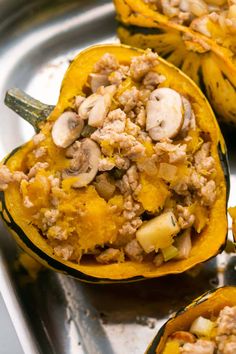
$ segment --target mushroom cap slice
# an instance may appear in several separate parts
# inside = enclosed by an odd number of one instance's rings
[[[97,94],[95,93],[89,96],[80,104],[78,112],[80,117],[85,120],[88,119],[89,115],[90,112],[92,108],[93,108],[97,101],[100,96],[100,95]]]
[[[87,186],[95,177],[98,171],[98,165],[101,154],[100,150],[98,146],[95,142],[88,138],[86,138],[81,141],[81,143],[80,147],[78,151],[80,154],[84,154],[84,159],[81,160],[84,161],[77,171],[73,170],[68,170],[64,171],[63,176],[63,178],[73,177],[77,176],[77,180],[73,183],[72,187],[75,188],[81,188]]]
[[[153,91],[150,96],[150,99],[148,100],[146,110],[147,110],[146,129],[153,140],[158,141],[165,138],[173,138],[177,135],[181,128],[184,120],[183,113],[183,106],[182,102],[181,95],[174,90],[169,88],[160,88]]]
[[[192,110],[190,102],[184,97],[182,95],[182,99],[184,111],[184,116],[183,125],[182,125],[180,134],[185,137],[186,136],[189,129],[195,129],[196,125],[194,112]]]
[[[82,119],[88,119],[88,124],[93,127],[101,127],[111,105],[112,99],[113,96],[116,88],[115,85],[110,85],[106,87],[101,86],[97,93],[95,93],[86,98],[81,104],[78,111],[79,115]]]
[[[103,125],[104,119],[105,119],[111,104],[111,95],[109,94],[105,94],[104,96],[100,96],[97,100],[96,103],[89,113],[88,124],[93,127],[100,127]]]
[[[55,122],[52,128],[52,137],[53,141],[58,147],[65,148],[72,144],[80,135],[82,130],[84,126],[84,122],[83,121],[76,113],[67,111],[69,112],[65,112],[61,115],[59,117]]]

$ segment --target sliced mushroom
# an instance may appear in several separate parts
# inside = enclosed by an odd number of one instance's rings
[[[192,110],[190,102],[184,97],[182,97],[183,106],[184,110],[184,119],[183,124],[180,131],[181,137],[185,137],[190,129],[195,129],[196,125],[194,112]]]
[[[93,127],[98,127],[102,126],[102,125],[110,107],[115,90],[114,89],[115,85],[111,85],[104,88],[104,86],[102,91],[103,92],[95,93],[86,98],[81,104],[79,108],[79,116],[83,119],[88,119],[88,124]]]
[[[77,154],[76,153],[80,147],[81,143],[79,141],[75,141],[74,144],[73,144],[66,149],[65,156],[68,158],[75,158],[73,157]]]
[[[177,135],[181,128],[183,123],[183,109],[182,100],[180,94],[174,90],[169,88],[158,88],[151,93],[150,98],[147,103],[147,110],[146,129],[152,139],[156,141],[160,140],[164,138],[173,138]]]
[[[101,95],[95,93],[89,96],[80,104],[78,112],[80,117],[85,120],[88,119],[89,115],[90,112],[95,105],[98,99]]]
[[[82,140],[79,149],[75,150],[75,153],[72,161],[71,162],[71,168],[64,171],[62,176],[64,179],[70,177],[77,177],[76,181],[72,185],[73,188],[80,188],[85,186],[89,184],[93,180],[97,173],[98,169],[98,165],[101,154],[100,150],[98,146],[95,142],[88,138]]]
[[[93,93],[95,93],[99,87],[104,86],[110,85],[109,84],[108,76],[106,74],[92,73],[89,76],[90,86]]]
[[[92,109],[91,110],[89,114],[88,120],[88,124],[93,127],[101,127],[108,112],[111,104],[111,95],[109,94],[105,94],[104,96],[100,96],[96,102],[96,103]]]
[[[83,128],[84,124],[83,120],[75,113],[73,112],[64,112],[55,122],[52,129],[52,138],[54,143],[59,147],[65,148],[72,144],[80,135]]]
[[[192,115],[192,111],[190,102],[184,97],[182,97],[183,106],[184,110],[184,119],[183,124],[181,130],[181,132],[186,133],[189,128]]]
[[[78,112],[78,110],[81,104],[85,99],[85,97],[79,95],[75,97],[75,107]]]

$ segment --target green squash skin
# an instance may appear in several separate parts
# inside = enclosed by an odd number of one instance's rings
[[[123,280],[114,280],[103,278],[98,278],[87,275],[77,270],[67,266],[61,262],[51,257],[46,254],[36,246],[33,243],[30,239],[13,219],[8,211],[6,206],[4,193],[2,190],[0,193],[0,199],[2,206],[2,210],[0,211],[0,215],[6,225],[9,229],[14,231],[20,238],[23,243],[38,257],[48,264],[50,267],[59,272],[64,273],[77,279],[84,282],[91,283],[99,284],[118,283],[127,283],[140,281],[147,280],[147,278],[140,276],[135,277]],[[229,169],[227,153],[223,153],[220,143],[218,145],[218,152],[224,173],[226,186],[227,190],[226,203],[226,213],[227,211],[227,203],[229,195],[230,186]],[[4,162],[5,163],[22,147],[20,146],[12,151],[7,157]],[[227,233],[225,239],[225,240],[221,247],[220,246],[219,251],[217,254],[222,252],[225,247],[227,239]],[[157,339],[154,343],[158,343]],[[150,354],[155,352],[147,352]],[[216,256],[215,253],[212,258]],[[3,215],[7,215],[7,218]],[[161,336],[159,334],[158,338]]]
[[[156,350],[158,345],[159,345],[160,341],[164,334],[166,329],[166,327],[169,321],[173,320],[185,312],[188,311],[189,306],[193,307],[202,303],[208,300],[216,291],[220,291],[220,289],[224,289],[226,287],[219,287],[221,288],[212,289],[206,292],[199,297],[195,299],[189,304],[185,307],[181,307],[175,314],[170,317],[160,329],[147,349],[145,353],[146,354],[156,354]]]

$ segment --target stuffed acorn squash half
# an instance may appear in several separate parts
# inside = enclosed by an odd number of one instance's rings
[[[196,299],[189,305],[177,312],[160,330],[147,351],[147,354],[193,354],[197,353],[208,354],[212,354],[216,353],[223,354],[232,354],[236,353],[236,287],[224,287],[209,292]]]
[[[118,15],[118,19],[125,25],[117,30],[122,43],[143,48],[151,48],[164,58],[180,68],[199,85],[207,97],[218,117],[224,122],[236,125],[236,110],[235,106],[236,96],[236,67],[235,63],[236,43],[236,3],[232,0],[179,0],[175,1],[169,0],[114,0]]]
[[[102,45],[90,48],[80,53],[69,66],[62,83],[59,100],[49,116],[45,119],[50,108],[36,103],[24,96],[7,95],[6,103],[20,113],[37,128],[37,133],[29,142],[12,152],[5,160],[0,169],[1,215],[20,245],[45,265],[87,281],[135,280],[162,276],[171,273],[180,273],[216,255],[224,246],[227,229],[226,209],[227,189],[227,163],[225,146],[218,126],[210,106],[197,86],[179,70],[150,51],[144,51],[120,45]]]

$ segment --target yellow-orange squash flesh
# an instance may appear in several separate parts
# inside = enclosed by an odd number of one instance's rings
[[[188,331],[192,323],[197,317],[202,316],[206,318],[210,318],[217,317],[221,309],[222,309],[226,306],[231,306],[231,307],[236,305],[236,287],[232,287],[228,286],[230,287],[225,287],[214,290],[203,295],[196,299],[189,305],[179,311],[174,315],[170,319],[160,330],[147,351],[146,354],[161,354],[165,346],[167,339],[170,335],[176,331],[180,331],[184,330]]]
[[[116,280],[133,281],[145,278],[158,277],[173,273],[181,273],[197,264],[205,261],[217,254],[224,247],[227,230],[226,208],[227,186],[221,162],[226,153],[223,139],[213,113],[205,97],[194,83],[179,70],[162,59],[159,59],[158,72],[167,78],[165,85],[177,90],[181,94],[186,95],[190,99],[196,118],[197,124],[202,131],[208,133],[212,144],[212,155],[215,160],[216,166],[217,199],[210,212],[210,222],[194,241],[191,253],[188,259],[177,261],[170,261],[157,268],[152,262],[147,261],[140,263],[129,261],[113,264],[99,264],[95,261],[83,261],[79,264],[63,260],[55,256],[52,249],[34,226],[22,205],[22,198],[17,184],[12,183],[5,192],[1,192],[1,209],[2,216],[19,244],[26,251],[45,265],[73,276],[85,281],[111,282]],[[120,45],[103,45],[92,47],[80,53],[73,61],[69,67],[62,82],[59,100],[55,108],[47,120],[55,121],[65,109],[72,107],[74,96],[81,94],[89,74],[92,70],[95,63],[106,53],[114,54],[121,63],[129,63],[132,57],[144,54],[142,50]],[[11,153],[5,161],[6,165],[13,171],[21,169],[24,158],[31,147],[31,141]],[[54,166],[60,165],[60,155]],[[41,129],[48,123],[42,123]]]

